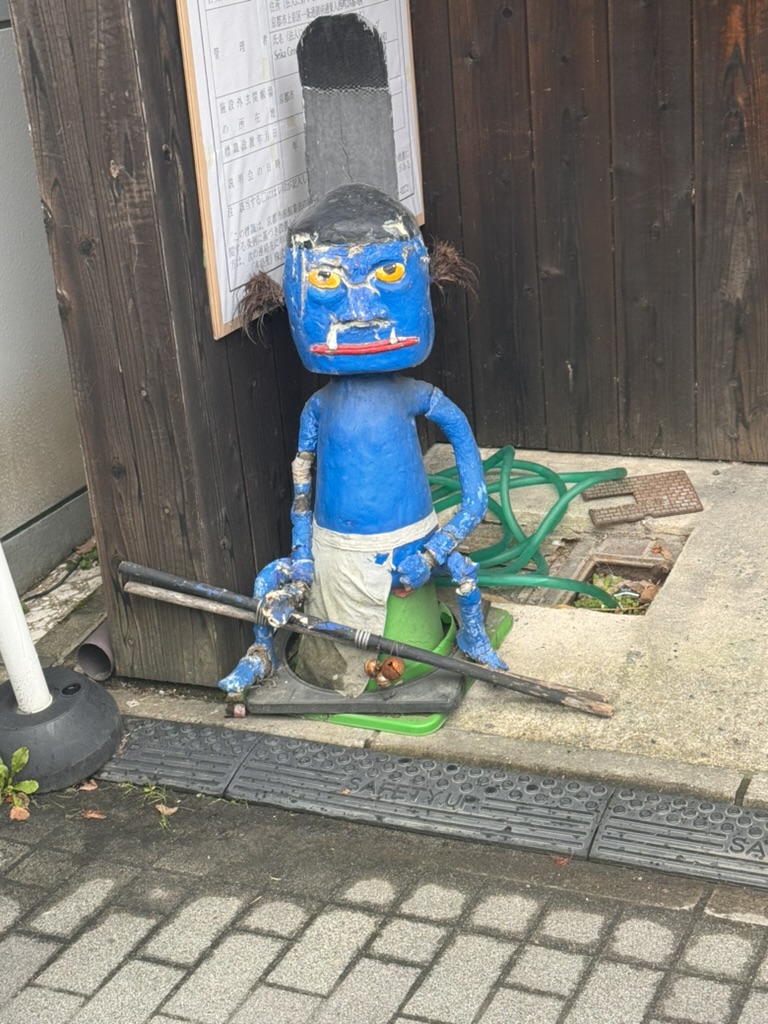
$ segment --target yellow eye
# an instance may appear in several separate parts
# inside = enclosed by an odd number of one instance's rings
[[[401,263],[389,263],[376,269],[375,275],[378,280],[387,283],[394,283],[402,279],[405,274],[405,266]]]
[[[341,278],[340,274],[333,270],[325,267],[319,267],[311,270],[308,275],[309,283],[316,287],[323,289],[335,289],[341,284]]]

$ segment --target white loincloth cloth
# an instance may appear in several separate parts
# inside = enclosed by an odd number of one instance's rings
[[[391,590],[394,551],[401,546],[425,538],[439,523],[433,512],[421,521],[395,531],[371,535],[337,533],[314,524],[312,542],[314,565],[314,580],[305,608],[309,615],[380,634],[384,632],[388,600]],[[369,655],[354,647],[304,635],[300,640],[295,668],[296,673],[308,683],[355,697],[364,691],[369,681],[363,667]]]

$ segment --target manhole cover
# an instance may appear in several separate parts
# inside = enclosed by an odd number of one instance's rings
[[[624,496],[634,496],[635,502],[599,509],[590,509],[590,516],[594,525],[602,527],[613,524],[635,522],[650,516],[656,518],[703,511],[703,506],[686,472],[681,470],[609,481],[596,485],[582,492],[585,500]]]

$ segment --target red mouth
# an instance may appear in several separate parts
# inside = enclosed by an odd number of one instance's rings
[[[419,338],[415,336],[399,338],[397,342],[393,344],[387,340],[356,344],[339,344],[336,349],[331,350],[325,345],[312,345],[310,351],[314,354],[334,356],[339,355],[353,355],[374,354],[413,346],[418,344]]]

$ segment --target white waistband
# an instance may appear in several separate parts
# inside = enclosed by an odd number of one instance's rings
[[[405,544],[422,539],[438,525],[437,514],[433,511],[420,521],[393,531],[374,534],[348,534],[332,531],[313,522],[313,540],[325,546],[345,550],[372,552],[384,552],[391,551]]]

